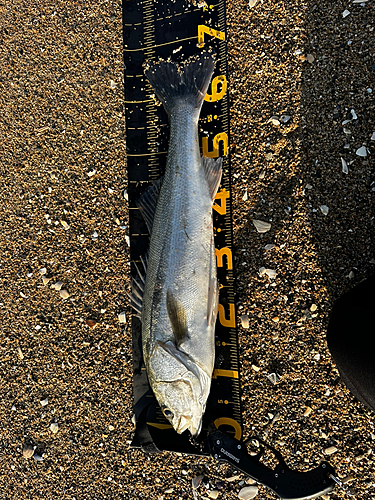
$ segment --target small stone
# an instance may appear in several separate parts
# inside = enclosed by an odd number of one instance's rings
[[[215,500],[216,499],[217,499],[219,494],[219,490],[208,490],[207,493],[208,497]]]
[[[96,169],[94,169],[88,172],[87,173],[88,176],[91,177],[95,175],[96,173]]]
[[[333,446],[331,446],[325,449],[324,450],[324,454],[329,455],[330,455],[336,452],[337,451],[338,451],[337,447]]]
[[[126,317],[125,312],[121,312],[118,316],[118,317],[120,324],[125,324],[126,322]]]
[[[350,11],[346,9],[345,9],[343,13],[342,12],[342,16],[343,18],[347,17],[350,13]]]
[[[54,284],[52,284],[50,288],[54,289],[58,291],[60,291],[63,285],[63,283],[59,281]]]
[[[246,329],[250,328],[249,327],[249,316],[246,314],[244,314],[240,316],[241,322],[241,326]]]
[[[61,291],[60,289],[60,294],[59,294],[61,298],[65,300],[66,299],[71,296],[70,295],[69,293],[66,289],[62,289]]]
[[[325,205],[321,205],[320,208],[321,211],[323,215],[327,215],[329,211],[329,207]]]
[[[47,285],[52,278],[48,278],[44,276],[43,275],[42,280],[44,286]]]
[[[303,414],[304,417],[308,417],[311,413],[312,412],[312,408],[308,407],[307,406]]]
[[[39,272],[41,275],[45,275],[47,273],[47,269],[44,267],[40,269],[39,268]]]
[[[255,372],[259,372],[260,370],[261,369],[257,366],[253,364],[252,365],[251,364],[252,368]]]
[[[116,430],[115,429],[115,427],[113,425],[109,425],[108,427],[110,431]]]
[[[257,4],[259,0],[249,0],[249,7],[252,8]]]
[[[313,358],[315,361],[320,361],[321,355],[320,357],[320,353],[318,353],[314,355]]]
[[[269,121],[274,125],[276,126],[280,125],[280,121],[279,117],[275,116],[272,116]]]
[[[370,139],[374,141],[375,141],[375,133],[374,131]]]
[[[35,461],[42,461],[43,459],[43,455],[38,454],[40,453],[34,452],[33,457]]]
[[[312,312],[315,312],[317,310],[317,306],[316,304],[312,304],[310,308],[311,313]]]
[[[272,153],[268,153],[265,155],[265,159],[268,161],[271,161],[273,159],[273,155]]]
[[[276,245],[274,244],[268,244],[266,245],[265,246],[265,250],[267,250],[267,251],[272,249],[276,247]]]
[[[242,198],[243,201],[247,201],[248,197],[247,189],[246,189],[244,194]]]
[[[47,405],[49,401],[48,398],[46,398],[40,401],[41,406],[43,406],[43,407]]]
[[[97,324],[97,321],[93,319],[86,319],[85,322],[90,328],[94,328]]]
[[[280,319],[279,318],[278,316],[274,317],[272,319],[273,322],[278,323]]]
[[[288,122],[289,121],[291,117],[288,115],[282,115],[280,118],[281,120],[284,124]]]
[[[34,453],[34,446],[28,443],[23,444],[23,448],[22,453],[24,458],[28,459],[32,457]]]
[[[174,491],[173,488],[170,488],[166,490],[163,492],[167,494],[169,493],[172,493]]]
[[[58,432],[59,428],[58,424],[56,423],[51,423],[50,428],[51,432],[54,434],[56,434]]]
[[[241,478],[241,476],[239,475],[233,475],[235,476],[231,476],[227,478],[224,479],[228,482],[230,482],[239,481]]]
[[[24,359],[24,355],[20,347],[17,348],[18,355],[21,361],[22,360]]]
[[[349,276],[348,274],[349,279],[353,279],[355,276],[354,272],[352,271],[350,271]]]
[[[306,55],[306,59],[311,65],[314,62],[315,58],[312,54],[308,54]]]
[[[70,226],[69,225],[66,221],[61,220],[60,222],[63,227],[65,230],[69,230]]]
[[[253,498],[257,495],[258,491],[258,487],[254,485],[250,485],[252,486],[247,486],[241,489],[239,493],[238,494],[238,498],[240,498],[242,500],[249,500]]]
[[[112,89],[116,88],[116,84],[111,78],[110,83],[110,88]]]

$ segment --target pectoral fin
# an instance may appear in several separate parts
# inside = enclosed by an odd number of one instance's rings
[[[172,291],[169,288],[167,291],[167,300],[166,298],[168,316],[170,320],[173,332],[175,337],[176,345],[179,346],[185,341],[189,338],[187,327],[187,319],[186,310],[182,303],[174,296]]]

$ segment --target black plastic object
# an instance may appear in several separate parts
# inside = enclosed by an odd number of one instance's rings
[[[257,482],[269,488],[277,495],[281,498],[287,500],[312,499],[328,493],[334,488],[334,479],[330,476],[335,476],[335,471],[329,463],[323,462],[316,468],[305,472],[301,472],[290,469],[286,464],[279,452],[262,441],[258,438],[255,438],[263,447],[257,455],[253,456],[249,455],[246,447],[246,443],[229,437],[220,431],[216,431],[209,435],[208,440],[208,444],[211,454],[218,460],[229,463],[249,476]],[[273,469],[261,463],[262,453],[265,449],[270,450],[278,463]]]
[[[125,71],[125,104],[130,240],[130,255],[132,263],[132,275],[137,276],[135,262],[141,270],[140,258],[147,252],[149,234],[135,201],[151,183],[162,176],[165,168],[169,133],[168,119],[163,107],[158,105],[153,96],[154,92],[144,75],[144,63],[155,61],[160,58],[181,62],[203,50],[212,50],[216,55],[215,71],[200,115],[199,128],[201,152],[206,156],[223,158],[223,177],[213,208],[215,243],[217,258],[220,304],[215,333],[216,338],[215,363],[210,393],[203,422],[202,440],[207,433],[208,423],[214,421],[216,426],[239,439],[242,434],[242,419],[238,355],[238,342],[235,319],[234,281],[232,247],[232,224],[230,195],[229,130],[229,110],[225,7],[225,0],[220,0],[211,4],[200,0],[195,2],[187,0],[123,0],[124,65]],[[191,444],[188,431],[179,436],[163,415],[149,386],[142,356],[141,343],[141,325],[137,317],[132,317],[133,352],[133,386],[136,429],[133,446],[142,448],[149,453],[165,450],[187,453],[202,453]]]
[[[369,408],[375,411],[375,356],[372,342],[375,337],[375,274],[374,274],[343,295],[334,305],[329,324],[327,334],[328,346],[341,375],[343,381],[356,398]]]

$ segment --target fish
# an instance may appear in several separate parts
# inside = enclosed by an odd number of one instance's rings
[[[210,390],[215,354],[215,326],[218,308],[218,289],[213,229],[212,205],[221,181],[222,171],[222,159],[201,157],[198,133],[198,121],[201,109],[215,66],[215,56],[207,51],[179,63],[162,60],[148,64],[144,73],[168,115],[170,127],[170,133],[165,175],[147,189],[136,203],[146,222],[150,236],[148,253],[142,260],[142,268],[137,267],[138,277],[133,280],[131,302],[142,322],[142,351],[149,382],[152,390],[165,417],[179,435],[187,430],[195,437],[200,433],[207,400]]]

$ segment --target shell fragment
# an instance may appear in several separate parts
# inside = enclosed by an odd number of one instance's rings
[[[255,219],[252,220],[252,221],[258,233],[263,233],[268,232],[271,228],[271,224],[267,222]]]

